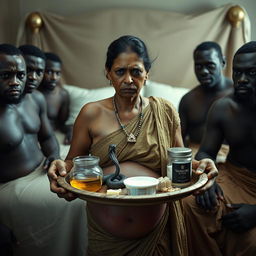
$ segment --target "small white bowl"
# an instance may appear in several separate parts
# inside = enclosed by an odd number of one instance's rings
[[[134,177],[126,178],[124,181],[124,183],[127,189],[129,195],[149,195],[156,194],[156,186],[158,185],[159,181],[159,180],[153,177],[143,176],[138,176]]]

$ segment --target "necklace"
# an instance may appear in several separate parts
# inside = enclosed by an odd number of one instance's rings
[[[127,142],[134,143],[135,143],[138,136],[141,130],[142,123],[143,121],[142,104],[142,99],[140,96],[140,108],[141,110],[138,116],[138,121],[136,129],[136,132],[133,134],[132,132],[129,134],[126,129],[126,125],[123,125],[121,122],[120,118],[118,114],[117,106],[116,105],[115,98],[113,95],[113,105],[116,118],[122,130],[123,130],[127,137]]]

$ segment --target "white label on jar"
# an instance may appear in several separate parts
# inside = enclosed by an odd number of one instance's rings
[[[173,166],[169,165],[167,167],[167,175],[170,180],[172,180],[172,167]]]

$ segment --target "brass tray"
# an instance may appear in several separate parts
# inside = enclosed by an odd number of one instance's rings
[[[204,173],[199,176],[193,176],[193,178],[190,186],[175,191],[169,192],[157,192],[157,194],[151,195],[140,195],[136,196],[126,195],[108,195],[103,192],[92,192],[78,189],[71,186],[69,182],[69,173],[64,177],[60,177],[56,180],[60,186],[73,193],[77,195],[80,199],[95,203],[111,205],[127,206],[131,205],[135,206],[144,205],[151,205],[165,203],[169,201],[178,200],[190,195],[191,194],[202,187],[207,183],[208,179],[207,174]]]

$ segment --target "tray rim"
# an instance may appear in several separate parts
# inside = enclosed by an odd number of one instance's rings
[[[132,205],[136,206],[141,205],[150,205],[166,203],[170,201],[173,201],[181,199],[193,193],[194,191],[199,189],[205,185],[208,181],[208,177],[206,173],[202,173],[202,174],[198,176],[198,180],[192,185],[182,189],[170,192],[159,193],[152,195],[140,195],[136,196],[126,195],[108,195],[104,193],[94,192],[82,190],[72,187],[67,180],[69,173],[65,176],[59,176],[57,179],[57,183],[62,187],[69,191],[74,193],[81,199],[86,201],[100,204],[115,205],[125,206]]]

